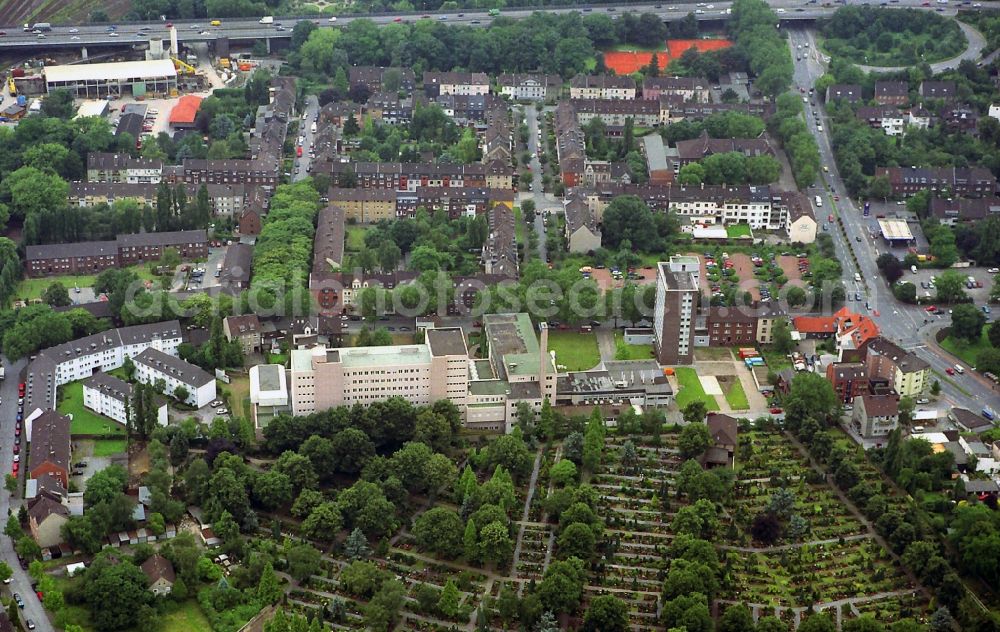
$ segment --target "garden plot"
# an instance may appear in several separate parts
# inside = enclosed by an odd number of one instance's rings
[[[731,553],[726,557],[732,580],[721,598],[768,606],[797,607],[840,600],[871,597],[880,593],[911,589],[908,579],[892,561],[890,554],[871,538],[856,541],[809,544],[770,553]]]

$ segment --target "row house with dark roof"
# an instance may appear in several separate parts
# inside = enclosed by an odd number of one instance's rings
[[[966,197],[977,197],[992,196],[996,191],[996,179],[988,169],[981,167],[880,167],[876,168],[875,176],[888,178],[893,196],[909,196],[924,190],[935,192],[948,192],[952,195]]]
[[[745,139],[718,139],[709,137],[707,131],[703,131],[698,138],[676,142],[677,156],[674,169],[678,170],[685,165],[697,162],[711,155],[723,153],[736,152],[740,153],[747,157],[772,156],[776,153],[766,133],[757,138]]]
[[[106,182],[70,182],[68,200],[70,206],[91,207],[101,204],[110,204],[122,200],[131,200],[140,205],[148,205],[155,209],[157,205],[158,184],[148,183]],[[245,190],[243,185],[222,185],[206,184],[209,201],[215,214],[229,216],[244,209]],[[189,200],[195,199],[199,192],[200,186],[191,184],[184,187]]]
[[[151,347],[146,349],[133,358],[136,369],[134,379],[146,384],[153,384],[162,379],[166,385],[165,393],[170,393],[188,405],[197,408],[206,406],[217,397],[215,378],[202,369],[179,358]],[[182,398],[177,395],[180,387],[187,391],[187,396]]]
[[[517,278],[519,274],[519,265],[516,239],[515,222],[513,210],[502,204],[496,204],[487,213],[487,218],[489,229],[489,234],[482,248],[481,260],[485,274]]]
[[[919,86],[918,93],[922,99],[934,99],[953,100],[957,98],[957,87],[955,82],[950,80],[943,81],[927,80],[923,80]]]
[[[138,157],[133,157],[128,154],[121,154],[102,152],[90,152],[87,156],[87,180],[91,182],[103,182],[150,183],[155,184],[160,182],[163,164],[161,160]]]
[[[568,251],[572,253],[585,253],[592,252],[600,248],[602,236],[592,212],[584,196],[575,194],[567,197],[563,204],[565,223],[564,228]]]
[[[840,362],[827,364],[826,377],[831,383],[839,401],[846,404],[850,403],[856,397],[869,392],[869,382],[867,370],[863,362]]]
[[[642,89],[642,98],[648,100],[658,100],[662,96],[673,96],[680,97],[685,101],[706,102],[710,101],[710,89],[711,85],[705,77],[682,77],[662,76],[660,77],[648,77],[643,80]]]
[[[858,84],[834,84],[827,87],[825,95],[825,100],[828,104],[838,100],[843,100],[849,103],[857,103],[863,101],[862,87]]]
[[[554,128],[556,140],[556,147],[561,179],[566,187],[574,187],[579,185],[582,181],[587,158],[586,153],[586,139],[576,115],[576,110],[569,101],[563,100],[557,105],[554,115]]]
[[[946,198],[936,197],[931,200],[929,206],[929,213],[941,223],[950,226],[960,223],[979,221],[992,217],[1000,216],[1000,198],[993,196],[979,198]]]
[[[387,88],[393,88],[392,92],[403,92],[410,95],[414,91],[416,83],[415,73],[411,68],[401,67],[361,66],[353,66],[348,69],[348,77],[350,86],[362,85],[366,87],[370,94],[386,91],[391,91]],[[391,77],[391,82],[387,81],[387,77]]]
[[[980,117],[979,112],[973,107],[967,104],[948,105],[940,111],[941,122],[950,130],[967,134],[976,137],[979,135],[978,124]]]
[[[208,257],[208,240],[206,230],[157,233],[146,233],[119,235],[115,241],[78,242],[69,244],[34,245],[26,247],[25,264],[26,275],[34,277],[70,274],[95,274],[107,269],[121,267],[152,260],[159,259],[166,248],[174,248],[183,259],[189,260]]]
[[[679,97],[667,95],[660,97],[661,112],[666,110],[668,122],[676,122],[682,120],[702,120],[713,115],[734,112],[769,119],[775,112],[774,102],[760,100],[747,103],[712,103],[684,101]]]
[[[407,125],[411,122],[414,108],[414,99],[410,97],[400,98],[397,93],[379,92],[371,95],[365,105],[365,114],[376,121],[391,125]]]
[[[489,164],[409,163],[398,163],[348,162],[331,164],[331,174],[336,184],[342,187],[346,184],[345,173],[353,174],[353,179],[357,186],[363,188],[380,188],[407,191],[414,191],[419,187],[483,187],[505,189],[513,188],[514,173],[510,166],[494,162]]]
[[[424,71],[423,76],[423,84],[427,96],[432,98],[441,95],[484,95],[489,93],[490,85],[490,77],[485,73],[451,72],[438,72]]]
[[[635,99],[637,93],[635,81],[630,76],[592,75],[579,74],[570,79],[570,98],[575,99]]]
[[[434,102],[440,107],[446,115],[460,125],[469,126],[485,122],[487,114],[491,109],[503,106],[502,101],[494,95],[488,94],[449,94],[440,95],[434,98]]]
[[[880,80],[875,82],[874,89],[874,98],[875,102],[881,105],[904,106],[909,103],[909,87],[907,82],[903,81]]]
[[[645,127],[657,127],[667,122],[669,115],[669,110],[662,109],[660,100],[586,99],[572,99],[570,103],[575,111],[577,120],[581,125],[585,125],[595,118],[599,119],[610,128],[618,128],[623,127],[628,119],[632,120],[634,125]]]
[[[180,181],[198,184],[202,183],[217,184],[244,184],[274,187],[278,184],[279,173],[274,164],[262,161],[242,159],[185,159],[180,170]]]

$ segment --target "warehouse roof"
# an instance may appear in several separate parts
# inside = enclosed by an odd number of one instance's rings
[[[168,120],[172,124],[190,124],[194,123],[202,102],[202,97],[194,95],[183,95],[172,109]]]
[[[69,82],[89,80],[121,81],[154,77],[176,77],[176,72],[172,60],[133,61],[104,63],[46,66],[45,73],[47,82]]]

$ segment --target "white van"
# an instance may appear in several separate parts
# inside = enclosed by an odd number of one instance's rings
[[[860,273],[855,273],[854,278],[856,282],[861,282],[861,277]]]
[[[821,196],[817,195],[815,197],[815,205],[818,207],[822,207],[822,201]]]
[[[913,426],[912,429],[912,434],[919,434],[924,432],[926,427],[922,426]]]
[[[911,273],[915,274],[917,273],[917,269],[916,265],[911,265]]]
[[[960,364],[956,364],[954,368],[955,368],[955,371],[959,374],[964,374],[964,369]]]

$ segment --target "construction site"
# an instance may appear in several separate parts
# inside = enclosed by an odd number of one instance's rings
[[[0,97],[0,124],[11,123],[39,110],[47,93],[61,89],[69,91],[80,104],[80,116],[108,115],[116,126],[129,103],[145,103],[144,119],[136,137],[192,127],[201,99],[216,88],[240,86],[259,63],[254,60],[219,57],[218,52],[229,55],[228,46],[200,44],[179,45],[176,26],[166,23],[166,38],[150,33],[148,43],[127,53],[118,51],[88,56],[85,48],[82,55],[60,53],[49,57],[24,60],[9,68],[3,78],[3,93]],[[102,101],[103,107],[95,106],[94,101]]]

